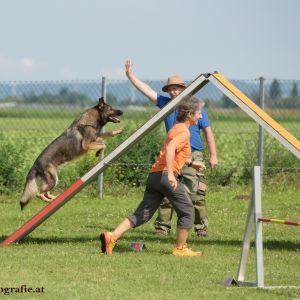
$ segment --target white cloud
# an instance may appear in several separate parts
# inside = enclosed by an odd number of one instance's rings
[[[21,66],[23,66],[27,68],[30,68],[34,66],[34,60],[31,58],[22,58],[20,61]]]
[[[13,80],[31,80],[33,77],[38,76],[39,71],[45,71],[48,67],[48,63],[44,62],[38,62],[33,58],[28,57],[18,58],[12,58],[4,56],[0,52],[0,80],[6,81]]]
[[[59,80],[68,78],[69,79],[74,79],[74,73],[68,68],[64,66],[58,66],[54,64],[51,64],[45,61],[39,61],[34,58],[30,57],[15,58],[7,57],[0,53],[0,81],[21,81],[44,80],[53,80],[57,79]]]

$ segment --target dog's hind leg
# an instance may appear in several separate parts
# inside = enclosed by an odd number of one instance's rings
[[[37,194],[37,197],[42,200],[49,203],[50,201],[51,203],[55,197],[56,199],[56,196],[50,194],[50,191],[54,188],[58,181],[58,177],[56,172],[56,168],[52,166],[50,166],[44,173],[43,179],[42,177],[41,180],[42,184],[41,186],[40,193]]]
[[[49,193],[51,192],[46,192],[45,195],[48,199],[52,200],[56,198],[57,197],[51,194]]]
[[[48,203],[52,202],[52,199],[50,199],[47,197],[46,197],[45,193],[39,193],[35,196],[38,198]]]

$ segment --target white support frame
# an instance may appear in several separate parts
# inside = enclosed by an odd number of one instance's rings
[[[255,166],[253,170],[253,188],[252,197],[250,201],[249,206],[246,224],[242,246],[241,250],[240,261],[237,273],[236,279],[232,278],[226,278],[224,282],[224,286],[228,287],[233,285],[250,287],[265,288],[269,289],[288,288],[295,288],[299,289],[300,286],[265,286],[264,279],[263,247],[263,239],[262,230],[263,222],[259,222],[258,219],[262,217],[261,194],[262,189],[261,180],[261,166]],[[251,238],[251,234],[252,228],[254,228],[255,234],[255,254],[256,280],[253,282],[245,281],[246,270],[249,253]]]
[[[245,231],[244,236],[241,252],[240,261],[237,274],[237,280],[233,282],[239,286],[264,287],[264,279],[263,256],[263,247],[262,226],[262,222],[257,222],[257,218],[260,218],[262,213],[261,204],[261,170],[260,166],[255,166],[253,172],[253,184],[252,199],[250,200]],[[251,232],[254,225],[255,232],[255,246],[256,268],[256,282],[249,282],[245,281],[246,268],[248,259],[251,239]]]

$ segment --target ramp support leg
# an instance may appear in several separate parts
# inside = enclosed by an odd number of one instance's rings
[[[250,200],[245,230],[243,242],[241,252],[239,265],[237,273],[237,280],[232,279],[225,279],[224,284],[225,286],[236,285],[240,286],[259,287],[264,287],[264,279],[263,256],[263,244],[262,227],[262,223],[257,221],[258,218],[261,218],[262,213],[261,204],[261,170],[260,166],[255,166],[253,173],[253,184],[252,199]],[[255,247],[256,269],[256,282],[249,282],[245,281],[245,277],[248,257],[249,257],[249,253],[251,238],[251,233],[253,225],[255,229]]]
[[[262,217],[261,198],[261,167],[255,165],[254,170],[254,206],[254,213],[255,235],[255,243],[256,265],[256,279],[257,287],[264,287],[264,277],[263,254],[263,248],[262,223],[257,221],[258,219]]]

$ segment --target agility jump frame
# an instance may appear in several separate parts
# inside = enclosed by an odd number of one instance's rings
[[[240,258],[240,261],[237,273],[236,279],[230,278],[225,279],[224,284],[226,287],[234,285],[239,286],[243,286],[265,288],[264,279],[263,249],[263,243],[262,226],[263,222],[268,222],[280,224],[300,226],[300,222],[282,220],[266,218],[262,218],[261,193],[262,188],[261,181],[261,166],[255,166],[253,170],[253,186],[252,199],[250,200],[246,224]],[[251,231],[254,226],[255,238],[255,254],[256,276],[256,281],[254,282],[245,281],[245,277],[248,257],[249,253],[251,238]],[[274,286],[266,288],[281,288],[285,287],[294,288],[300,288],[297,286]]]
[[[238,105],[244,111],[287,148],[300,159],[300,142],[247,97],[220,74],[215,73],[213,74],[201,74],[195,80],[191,82],[183,92],[165,106],[154,116],[122,143],[113,151],[82,177],[73,183],[72,185],[59,195],[49,204],[1,243],[1,245],[8,245],[19,241],[23,239],[66,203],[83,188],[100,174],[110,165],[131,148],[136,143],[147,134],[172,112],[174,111],[180,102],[185,96],[196,93],[209,82],[211,82]]]

